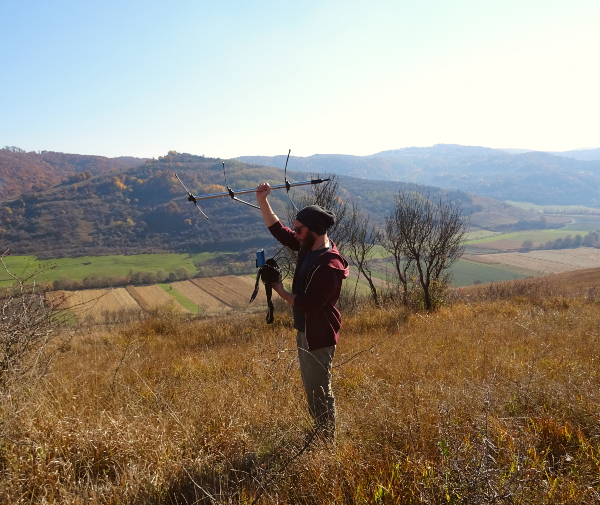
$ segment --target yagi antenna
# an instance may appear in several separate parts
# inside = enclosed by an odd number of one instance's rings
[[[291,149],[289,149],[285,165],[284,171],[284,175],[286,190],[289,199],[297,213],[299,211],[297,207],[291,198],[289,194],[289,193],[291,186],[287,178],[287,167],[291,151]]]
[[[198,201],[202,200],[229,196],[233,200],[245,204],[254,208],[261,209],[257,206],[240,199],[235,195],[254,193],[258,192],[257,188],[251,188],[235,191],[229,187],[226,175],[224,160],[222,163],[225,182],[227,191],[219,193],[207,194],[196,196],[192,195],[180,179],[176,173],[175,175],[186,191],[188,195],[188,201],[192,201],[205,218],[208,218],[198,205]],[[271,186],[270,190],[285,189],[292,204],[297,211],[299,211],[289,195],[289,192],[291,187],[319,184],[330,181],[330,179],[315,179],[291,183],[287,180],[287,166],[291,150],[290,148],[287,158],[284,170],[285,184]]]

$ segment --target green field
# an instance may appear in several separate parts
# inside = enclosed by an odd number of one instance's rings
[[[450,270],[452,277],[452,285],[459,287],[472,285],[477,281],[483,283],[498,282],[519,279],[539,275],[537,272],[513,266],[501,264],[493,265],[484,264],[469,260],[461,259],[454,264]]]
[[[600,208],[589,207],[578,205],[538,205],[527,202],[510,201],[506,200],[505,203],[524,209],[542,213],[567,214],[600,214]]]
[[[168,283],[162,283],[158,284],[161,288],[171,296],[185,308],[193,314],[201,314],[206,311],[194,303],[186,297],[180,292],[174,288]]]
[[[497,282],[519,279],[539,275],[538,272],[509,265],[501,264],[495,264],[491,265],[463,259],[459,259],[450,270],[452,277],[452,285],[459,287],[473,285],[476,281],[484,283]],[[392,263],[380,263],[373,272],[373,276],[382,280],[386,280],[391,277],[394,267]]]
[[[479,230],[471,231],[467,233],[465,237],[465,241],[472,241],[484,239],[497,236],[502,234],[502,232],[496,232],[488,230],[480,229]]]
[[[161,269],[168,273],[173,272],[180,266],[186,267],[193,276],[197,271],[194,263],[209,260],[220,253],[200,253],[195,255],[181,254],[146,254],[126,256],[122,255],[100,256],[89,256],[74,258],[64,258],[52,260],[38,260],[33,256],[9,256],[5,258],[5,263],[10,272],[17,276],[32,274],[37,270],[41,272],[37,277],[37,282],[51,282],[65,276],[71,280],[80,281],[92,275],[99,277],[125,277],[129,272],[148,271],[154,271]],[[0,274],[0,286],[10,285],[12,280],[4,269]]]
[[[469,240],[465,242],[466,245],[470,245],[482,243],[490,243],[499,240],[511,240],[521,242],[527,240],[531,240],[536,243],[551,241],[555,240],[559,238],[563,238],[569,235],[574,236],[578,234],[585,236],[589,230],[561,228],[560,229],[532,230],[506,233],[493,236],[489,236],[484,238]]]

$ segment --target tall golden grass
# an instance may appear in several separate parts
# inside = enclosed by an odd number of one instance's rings
[[[138,322],[82,331],[55,360],[50,373],[15,401],[5,394],[2,399],[2,438],[0,444],[0,497],[3,503],[313,503],[600,503],[600,397],[598,364],[600,359],[600,306],[592,296],[556,296],[543,290],[505,291],[471,296],[430,314],[409,312],[399,307],[368,308],[346,315],[336,356],[333,381],[338,411],[336,444],[329,448],[309,438],[310,425],[297,366],[294,333],[289,312],[279,312],[274,325],[265,326],[264,315],[230,315],[215,319],[191,319],[166,312]]]

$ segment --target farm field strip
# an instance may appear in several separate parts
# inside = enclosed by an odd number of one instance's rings
[[[167,293],[158,285],[152,285],[148,286],[127,286],[127,290],[144,310],[152,310],[168,304],[174,304],[177,311],[186,312],[190,312],[185,308],[173,297]]]
[[[69,291],[59,290],[46,293],[47,300],[62,310],[71,310],[80,321],[89,318],[96,322],[102,322],[106,313],[129,309],[152,310],[167,305],[173,306],[177,311],[184,313],[200,313],[213,314],[231,311],[234,308],[246,309],[267,306],[266,296],[261,284],[256,300],[249,306],[250,297],[254,289],[255,281],[251,276],[227,276],[174,282],[170,284],[160,284],[141,286],[130,285],[126,287]],[[227,303],[214,296],[210,291],[218,293]],[[197,285],[207,286],[208,291]]]
[[[216,282],[222,285],[227,290],[237,293],[236,300],[239,295],[245,300],[245,304],[249,304],[255,285],[256,280],[246,276],[241,276],[227,275],[211,278]],[[259,290],[256,299],[252,303],[256,305],[267,305],[266,295],[261,283],[259,283]]]
[[[60,306],[61,309],[70,309],[77,318],[81,320],[90,318],[97,322],[102,321],[106,312],[115,312],[125,309],[139,309],[140,306],[133,296],[124,288],[109,289],[83,290],[74,292],[64,291],[59,291],[51,292],[52,299],[55,300],[63,299],[64,301]]]
[[[527,277],[540,275],[538,271],[501,263],[496,260],[484,261],[473,261],[472,258],[491,258],[498,255],[465,255],[450,268],[451,280],[452,285],[459,287],[467,286],[480,282],[484,283],[497,282],[520,279]],[[397,277],[394,266],[390,261],[385,263],[379,263],[374,266],[373,275],[384,281],[388,281],[393,283],[397,283]]]
[[[203,308],[194,303],[178,290],[170,284],[159,283],[158,286],[164,291],[192,314],[202,314],[206,312]]]
[[[578,214],[583,214],[600,215],[600,208],[590,207],[579,205],[539,205],[527,202],[505,200],[505,203],[527,210],[530,210],[542,213]]]
[[[535,243],[541,243],[566,237],[568,235],[574,236],[578,234],[585,236],[588,232],[588,230],[584,230],[560,228],[561,229],[532,230],[506,233],[474,240],[467,240],[464,245],[476,245],[497,242],[501,240],[514,241],[521,243],[526,240],[531,240]]]
[[[243,308],[247,306],[249,301],[249,297],[247,298],[243,296],[236,291],[233,291],[214,279],[217,278],[197,278],[192,280],[192,282],[201,289],[208,293],[230,307],[237,308]]]
[[[208,313],[213,312],[222,312],[231,310],[230,307],[200,288],[190,280],[180,281],[171,283],[172,286],[192,302],[203,309]]]
[[[546,250],[523,252],[502,253],[478,256],[470,254],[469,259],[483,263],[488,263],[492,262],[506,264],[538,271],[544,273],[560,273],[575,270],[600,267],[600,249],[583,247],[575,249]]]

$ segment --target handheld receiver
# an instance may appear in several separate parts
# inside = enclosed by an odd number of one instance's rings
[[[256,252],[256,267],[259,268],[266,264],[264,249],[260,249],[262,250]]]

